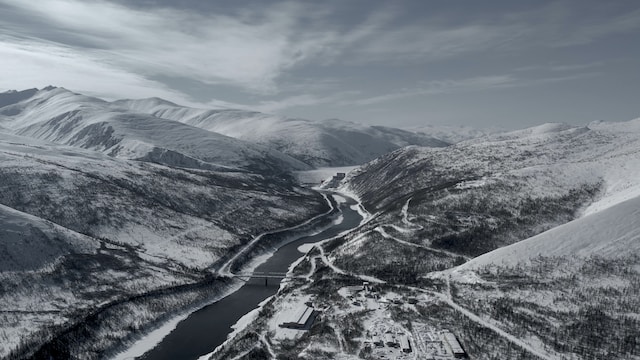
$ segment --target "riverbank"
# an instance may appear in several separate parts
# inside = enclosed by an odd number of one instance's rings
[[[340,223],[340,212],[333,195],[329,195],[327,200],[331,205],[331,209],[327,212],[296,226],[266,234],[261,235],[249,243],[241,253],[228,260],[221,268],[231,269],[233,263],[238,263],[232,268],[240,268],[244,271],[252,271],[269,259],[279,248],[298,239],[316,235]],[[179,324],[187,319],[190,315],[231,296],[244,286],[243,282],[236,280],[231,283],[223,292],[212,298],[209,303],[191,307],[174,316],[162,325],[136,341],[133,345],[118,353],[113,359],[125,359],[140,356],[155,348],[163,339],[176,330]],[[241,268],[237,265],[241,263]]]
[[[276,295],[286,286],[282,281],[276,293],[258,304],[258,306],[240,318],[235,324],[230,327],[234,330],[228,336],[226,340],[211,352],[198,358],[198,360],[206,360],[219,353],[226,351],[228,346],[233,343],[236,338],[245,334],[247,328],[258,318],[264,307],[271,303]],[[306,257],[308,252],[312,250],[316,245],[347,234],[353,228],[349,228],[344,231],[327,238],[322,239],[315,242],[306,242],[296,248],[299,253],[299,257],[288,266],[287,275],[291,275],[294,268]],[[331,193],[339,207],[340,206],[346,206],[360,215],[361,219],[358,226],[369,219],[371,215],[362,208],[361,204],[354,199],[341,193]],[[338,225],[340,222],[336,222]]]

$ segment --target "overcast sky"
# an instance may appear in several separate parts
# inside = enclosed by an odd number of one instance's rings
[[[170,0],[144,1],[37,0],[0,0],[0,91],[53,85],[109,99],[159,97],[190,106],[244,108],[308,119],[339,118],[363,123],[395,126],[448,125],[519,128],[546,122],[586,123],[596,120],[619,121],[640,117],[640,0],[513,1],[429,0],[397,1],[299,1],[295,2]]]

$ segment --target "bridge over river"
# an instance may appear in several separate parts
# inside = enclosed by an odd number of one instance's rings
[[[264,279],[265,286],[268,286],[268,279],[277,279],[281,281],[285,279],[304,278],[301,276],[297,276],[289,274],[282,272],[266,272],[256,271],[249,273],[239,273],[231,274],[232,277],[237,278],[244,281],[248,281],[252,279]]]

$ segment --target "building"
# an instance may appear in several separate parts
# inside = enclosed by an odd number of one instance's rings
[[[279,326],[284,328],[297,329],[309,329],[318,313],[314,308],[305,305],[298,308],[288,316],[286,318]]]
[[[320,183],[325,187],[337,187],[340,183],[346,176],[346,174],[344,173],[338,173],[335,175],[333,175],[333,177],[322,182]]]
[[[449,332],[450,331],[445,331],[443,334],[445,341],[449,346],[455,358],[463,358],[467,357],[465,352],[462,348],[459,342],[453,333]]]
[[[384,343],[382,339],[378,335],[374,335],[372,339],[373,344],[377,347],[382,348],[380,347],[384,347]]]
[[[398,345],[398,344],[392,333],[389,331],[387,331],[384,335],[385,340],[385,344],[389,347],[397,347]]]
[[[412,352],[412,350],[409,339],[407,335],[402,335],[400,338],[400,346],[402,351],[406,353],[408,353]]]

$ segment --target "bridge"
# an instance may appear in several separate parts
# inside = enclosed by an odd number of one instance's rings
[[[254,278],[264,278],[266,287],[268,284],[268,279],[283,279],[288,278],[286,279],[302,278],[301,276],[287,275],[287,273],[281,272],[254,272],[250,273],[241,273],[231,274],[232,277],[240,279],[244,281],[248,281]]]

